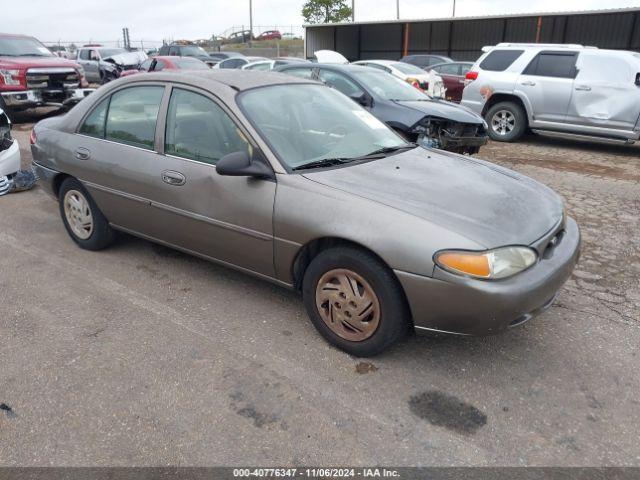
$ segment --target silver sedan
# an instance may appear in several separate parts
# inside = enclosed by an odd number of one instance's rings
[[[563,202],[552,190],[522,175],[481,160],[417,146],[406,142],[380,121],[339,92],[314,82],[275,73],[221,70],[148,74],[114,81],[87,98],[65,116],[43,120],[34,129],[32,149],[36,170],[60,205],[61,217],[71,238],[82,248],[96,250],[110,246],[120,230],[232,267],[301,292],[310,320],[329,342],[356,356],[376,355],[412,329],[476,335],[497,332],[523,323],[549,306],[579,257],[580,235],[576,222],[564,214]]]

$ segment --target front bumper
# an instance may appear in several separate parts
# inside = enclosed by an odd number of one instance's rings
[[[21,110],[43,106],[56,106],[61,107],[76,104],[95,90],[91,88],[75,88],[73,89],[37,89],[18,91],[0,92],[5,103],[11,110]]]
[[[18,141],[14,139],[11,145],[8,149],[0,151],[0,177],[13,175],[20,170],[21,164],[21,156]]]
[[[558,291],[571,274],[579,258],[581,239],[577,223],[570,217],[560,241],[538,261],[536,265],[521,273],[507,279],[495,281],[484,281],[452,274],[436,267],[432,278],[399,271],[395,272],[405,291],[411,310],[416,329],[470,335],[482,335],[495,333],[526,322],[550,306]]]

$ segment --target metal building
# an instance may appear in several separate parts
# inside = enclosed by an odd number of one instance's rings
[[[312,58],[315,51],[325,49],[338,51],[351,61],[362,59],[397,59],[408,54],[431,53],[443,54],[458,60],[474,60],[478,58],[483,46],[506,42],[547,43],[573,43],[596,46],[602,48],[640,51],[640,8],[621,9],[481,17],[470,17],[378,22],[365,22],[311,25],[305,25],[305,50],[307,58]]]

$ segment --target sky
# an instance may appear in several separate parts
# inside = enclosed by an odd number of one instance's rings
[[[233,27],[249,26],[249,0],[99,0],[95,1],[11,0],[0,0],[0,31],[6,33],[19,33],[31,35],[46,43],[86,43],[90,42],[114,43],[122,37],[122,28],[128,26],[132,43],[137,46],[143,40],[147,45],[160,43],[163,39],[201,39],[228,32]],[[550,12],[640,6],[639,0],[457,0],[456,16],[495,15],[545,11]],[[295,33],[301,34],[303,20],[300,13],[304,0],[253,0],[254,25],[288,31],[293,27]],[[402,19],[451,17],[453,0],[400,0],[400,14]],[[356,21],[387,20],[396,18],[396,0],[355,0]]]

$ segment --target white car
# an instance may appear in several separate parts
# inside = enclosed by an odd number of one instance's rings
[[[353,62],[353,64],[374,68],[385,71],[405,81],[410,84],[427,92],[430,96],[434,97],[445,98],[446,91],[443,79],[435,71],[428,72],[412,64],[397,61],[387,60],[364,60]]]
[[[2,189],[2,185],[9,180],[20,170],[21,160],[19,146],[17,141],[11,137],[11,124],[9,119],[2,109],[0,109],[0,194]]]

